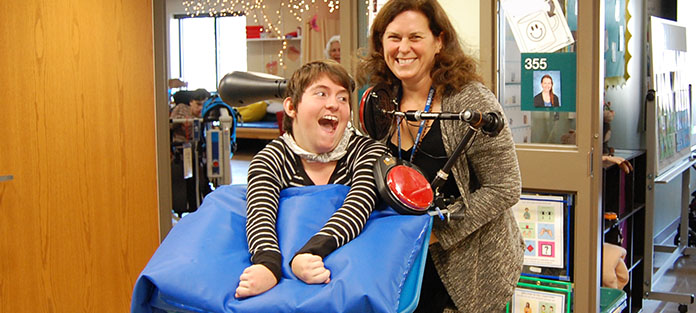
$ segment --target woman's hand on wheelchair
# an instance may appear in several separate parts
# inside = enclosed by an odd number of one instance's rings
[[[313,284],[330,283],[330,271],[324,267],[324,264],[322,258],[316,255],[304,253],[294,257],[291,266],[293,273],[301,280],[308,284]]]
[[[235,293],[235,298],[244,298],[261,294],[275,286],[278,282],[273,274],[266,266],[259,264],[253,264],[245,269],[240,277],[240,281]]]

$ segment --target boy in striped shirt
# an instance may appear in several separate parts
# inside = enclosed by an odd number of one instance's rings
[[[281,264],[282,260],[275,229],[280,191],[286,187],[333,184],[343,184],[351,187],[343,204],[326,223],[292,258],[290,262],[293,273],[304,282],[310,284],[329,283],[331,272],[324,266],[323,258],[358,235],[376,204],[378,197],[372,169],[375,161],[388,151],[385,146],[372,139],[358,135],[346,127],[350,119],[350,97],[356,85],[344,68],[334,61],[325,60],[307,63],[295,72],[289,82],[283,104],[285,112],[283,123],[284,135],[271,142],[252,159],[248,173],[247,206],[247,238],[252,263],[242,274],[234,297],[243,298],[260,294],[270,289],[278,283],[282,275]]]

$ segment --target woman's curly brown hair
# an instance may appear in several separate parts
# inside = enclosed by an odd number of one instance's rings
[[[435,57],[433,67],[430,74],[433,81],[433,86],[439,95],[449,96],[458,92],[463,86],[472,81],[482,82],[482,78],[477,72],[477,60],[465,54],[460,44],[458,36],[446,13],[436,0],[390,0],[383,6],[374,20],[370,32],[368,53],[361,60],[356,76],[360,84],[366,84],[375,85],[379,83],[386,83],[390,85],[400,85],[400,80],[391,72],[384,59],[384,48],[382,42],[383,36],[387,27],[398,14],[407,11],[414,11],[423,13],[429,21],[429,28],[435,37],[441,36],[443,45],[441,50]]]

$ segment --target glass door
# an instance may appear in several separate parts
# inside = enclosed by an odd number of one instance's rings
[[[604,74],[603,69],[603,1],[547,0],[492,0],[481,2],[482,25],[492,25],[487,29],[481,28],[481,47],[486,47],[487,42],[496,46],[497,56],[486,62],[487,51],[481,50],[482,64],[492,64],[490,69],[483,68],[482,72],[495,88],[512,130],[517,150],[525,192],[572,194],[574,209],[569,221],[573,226],[572,242],[568,247],[572,250],[572,271],[569,276],[573,285],[574,312],[599,312],[599,303],[601,252],[601,171],[602,137],[600,132]],[[494,21],[487,22],[482,19],[489,15]]]

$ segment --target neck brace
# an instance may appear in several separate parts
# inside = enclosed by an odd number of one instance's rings
[[[310,162],[316,162],[325,163],[339,160],[341,158],[348,152],[346,150],[351,134],[347,127],[343,132],[343,136],[337,146],[331,151],[320,154],[313,153],[305,150],[299,146],[297,144],[292,136],[286,132],[281,137],[293,152],[302,158]]]

